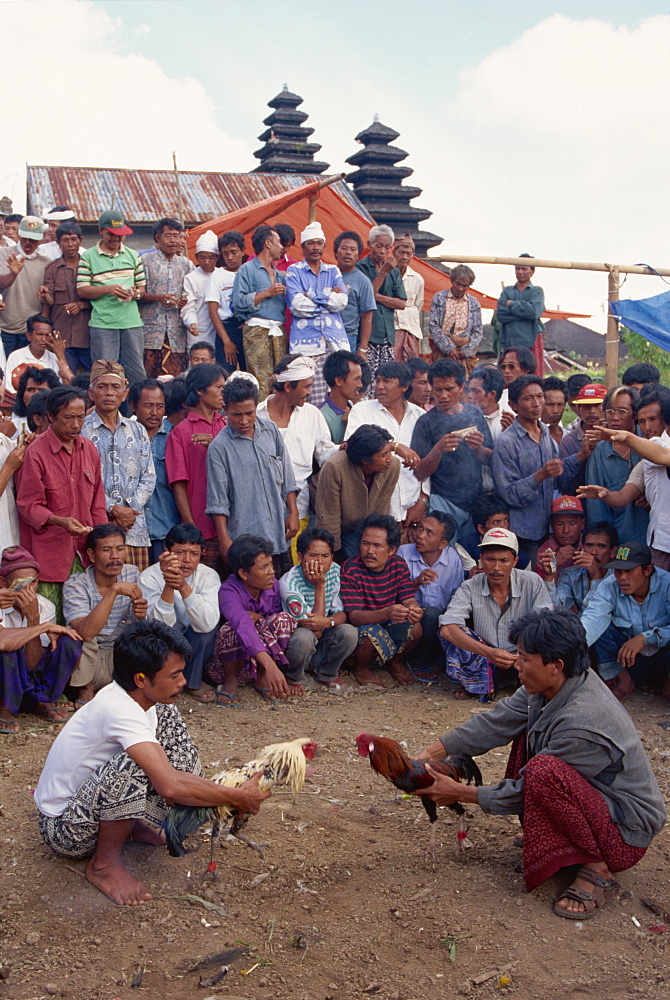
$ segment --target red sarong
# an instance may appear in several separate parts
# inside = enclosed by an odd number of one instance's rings
[[[524,807],[523,820],[524,836],[523,861],[526,886],[528,893],[563,867],[604,861],[612,872],[624,871],[640,861],[647,849],[630,846],[624,842],[616,824],[611,820],[604,797],[577,771],[560,759],[550,755],[541,754],[534,757],[526,764],[524,774]],[[525,757],[525,735],[514,741],[505,777],[517,778]]]

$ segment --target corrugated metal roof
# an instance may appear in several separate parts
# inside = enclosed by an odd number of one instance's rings
[[[178,201],[174,172],[167,170],[130,170],[124,169],[42,166],[27,165],[27,201],[29,214],[41,216],[55,205],[69,206],[81,224],[95,224],[102,212],[112,208],[119,209],[130,224],[148,224],[163,216],[178,216]],[[312,182],[315,175],[291,174],[227,173],[179,171],[185,225],[195,225]],[[373,223],[373,219],[345,181],[338,181],[333,185],[339,194],[357,211]]]

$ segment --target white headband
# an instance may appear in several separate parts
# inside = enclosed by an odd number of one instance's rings
[[[44,216],[44,221],[66,221],[75,219],[75,213],[70,209],[66,209],[62,211],[51,211]]]
[[[311,222],[302,232],[300,238],[300,243],[302,244],[309,240],[316,239],[322,239],[325,243],[325,234],[319,222]]]
[[[313,377],[315,369],[315,362],[310,358],[301,356],[294,359],[285,370],[278,374],[274,375],[274,381],[278,383],[293,381],[299,381]]]

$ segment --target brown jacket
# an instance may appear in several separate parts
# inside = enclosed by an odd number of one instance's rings
[[[394,457],[389,468],[385,473],[376,473],[369,491],[366,486],[362,468],[350,462],[345,451],[339,451],[320,469],[316,501],[317,526],[329,530],[335,538],[335,551],[341,549],[341,533],[354,529],[358,522],[371,513],[388,514],[392,495],[400,473],[400,461]]]

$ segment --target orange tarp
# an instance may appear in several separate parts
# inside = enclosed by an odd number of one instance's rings
[[[196,240],[207,230],[212,230],[218,236],[227,231],[237,230],[247,237],[247,246],[250,251],[250,236],[259,224],[281,222],[293,226],[298,241],[300,233],[308,224],[310,195],[317,192],[317,207],[316,216],[324,231],[327,243],[324,259],[334,263],[332,248],[335,237],[344,230],[352,230],[358,233],[366,246],[370,224],[332,185],[318,189],[319,180],[288,192],[266,199],[209,221],[189,230],[187,236],[187,252],[194,261]],[[421,259],[414,257],[411,266],[424,277],[425,287],[424,310],[428,311],[435,292],[451,286],[449,276]],[[484,309],[495,309],[498,300],[472,288],[469,293],[473,295]],[[562,319],[588,315],[561,311],[548,310],[542,315],[551,319]],[[300,257],[300,243],[289,252],[296,257]]]

